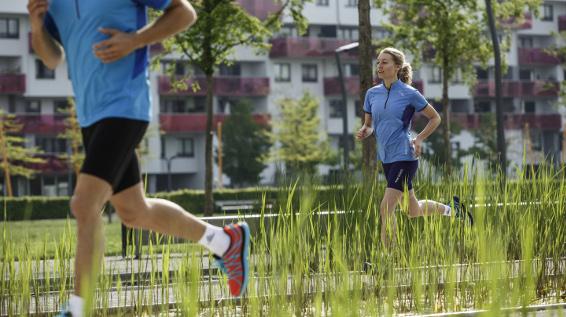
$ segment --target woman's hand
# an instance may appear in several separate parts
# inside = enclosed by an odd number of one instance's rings
[[[422,144],[423,140],[417,136],[417,137],[412,140],[412,144],[414,149],[415,156],[418,157],[421,155],[422,149]]]
[[[104,63],[112,63],[128,55],[138,48],[138,44],[134,33],[127,33],[114,29],[109,29],[101,28],[100,32],[111,37],[98,43],[93,46],[93,51],[96,57]]]
[[[358,140],[362,140],[368,137],[373,134],[374,130],[372,127],[365,125],[363,126],[362,126],[358,132],[357,131],[356,138]]]

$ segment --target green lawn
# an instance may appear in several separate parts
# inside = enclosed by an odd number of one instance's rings
[[[0,234],[6,234],[4,241],[9,241],[17,243],[18,247],[27,248],[31,256],[43,258],[53,258],[57,247],[63,244],[71,243],[71,247],[74,254],[74,249],[76,245],[76,221],[73,219],[58,219],[56,220],[11,221],[9,222],[0,222]],[[119,255],[122,253],[121,230],[121,224],[118,218],[114,217],[111,223],[108,222],[108,217],[104,216],[105,255]],[[186,244],[176,244],[171,247],[171,252],[186,252],[187,248]],[[5,258],[4,244],[0,242],[0,259]]]

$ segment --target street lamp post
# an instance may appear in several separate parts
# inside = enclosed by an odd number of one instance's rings
[[[349,51],[355,49],[359,46],[359,42],[355,42],[340,47],[335,50],[335,54],[338,70],[339,80],[341,88],[343,108],[342,119],[343,117],[343,156],[344,170],[345,172],[349,170],[349,145],[350,147],[348,128],[348,117],[347,96],[343,74],[340,58],[340,53]]]
[[[162,159],[165,159],[167,164],[168,186],[168,192],[170,192],[172,187],[172,183],[171,166],[171,161],[177,158],[181,158],[183,156],[178,155],[174,155],[174,156],[167,158],[166,157]]]

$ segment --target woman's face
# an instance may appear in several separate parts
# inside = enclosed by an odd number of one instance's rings
[[[378,77],[383,80],[393,80],[397,79],[397,74],[401,67],[395,64],[392,55],[385,53],[380,53],[377,59],[377,69],[376,69]]]

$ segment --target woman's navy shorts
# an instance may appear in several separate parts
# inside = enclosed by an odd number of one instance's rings
[[[418,160],[413,161],[400,161],[389,163],[382,163],[383,168],[384,172],[387,182],[387,187],[403,191],[406,184],[409,191],[413,188],[412,184],[412,180],[418,168]]]

